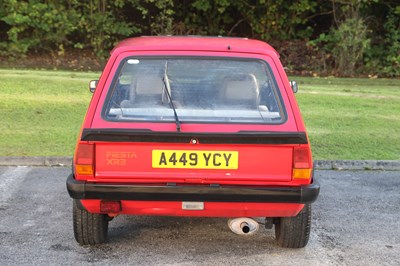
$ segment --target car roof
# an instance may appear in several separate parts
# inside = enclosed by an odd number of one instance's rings
[[[265,42],[257,40],[245,38],[224,37],[186,36],[144,36],[140,37],[131,38],[121,41],[111,52],[111,54],[115,53],[119,53],[127,51],[203,51],[226,52],[238,52],[249,53],[272,54],[279,56],[275,49]]]

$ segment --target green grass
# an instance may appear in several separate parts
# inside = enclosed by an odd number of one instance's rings
[[[99,73],[86,73],[55,71],[0,70],[0,142],[0,155],[4,156],[19,155],[41,156],[60,155],[72,155],[75,141],[92,94],[88,91],[88,81],[99,77]]]
[[[291,78],[298,81],[300,90],[296,95],[303,114],[313,148],[314,159],[400,159],[400,80],[369,79],[308,78],[300,77]],[[88,82],[99,77],[100,73],[90,73],[59,71],[15,70],[0,69],[0,156],[17,156],[24,155],[33,156],[72,155],[77,135],[90,100],[92,95],[88,89]]]
[[[298,100],[308,131],[315,159],[365,159],[400,160],[400,80],[382,79],[349,79],[327,78],[292,78],[298,81],[300,89],[296,96]]]

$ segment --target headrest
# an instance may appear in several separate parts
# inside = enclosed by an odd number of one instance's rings
[[[137,77],[133,85],[134,86],[135,86],[136,95],[155,95],[160,94],[161,96],[163,89],[163,84],[162,77],[157,75],[151,75],[147,76],[143,76]]]
[[[255,76],[252,74],[244,74],[240,75],[237,75],[229,77],[225,79],[224,92],[224,98],[227,100],[235,100],[233,101],[239,100],[245,102],[250,102],[256,105],[258,102],[259,94],[259,90]]]

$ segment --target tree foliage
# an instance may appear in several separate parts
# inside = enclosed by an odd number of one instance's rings
[[[66,49],[81,49],[90,50],[100,58],[105,58],[108,52],[118,41],[127,37],[142,35],[216,35],[235,36],[255,38],[278,44],[278,52],[280,43],[291,42],[296,45],[301,41],[309,46],[320,60],[324,70],[330,70],[340,75],[353,75],[360,72],[375,73],[398,77],[400,66],[400,8],[396,0],[297,0],[293,1],[279,0],[187,0],[183,1],[173,0],[90,0],[86,1],[70,0],[0,0],[0,56],[20,57],[30,53],[56,53],[61,56]]]

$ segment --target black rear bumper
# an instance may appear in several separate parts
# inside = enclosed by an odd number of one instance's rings
[[[206,186],[200,185],[196,186],[192,185],[188,186],[169,185],[161,186],[127,184],[91,183],[75,180],[72,174],[67,178],[67,189],[70,196],[74,199],[92,199],[115,200],[164,201],[190,201],[213,202],[248,202],[281,203],[299,203],[301,204],[314,202],[317,198],[319,193],[320,187],[319,183],[314,179],[312,184],[293,187],[277,186],[269,186],[265,187],[253,186],[222,186],[216,185]]]

